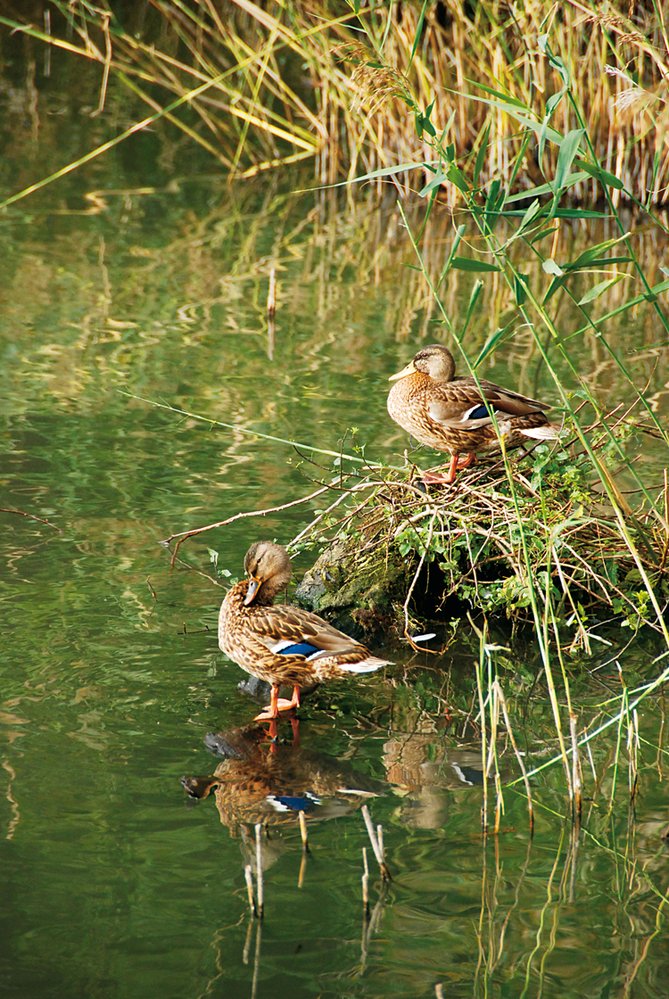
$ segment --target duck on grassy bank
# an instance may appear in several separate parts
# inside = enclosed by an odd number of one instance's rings
[[[484,380],[475,381],[473,377],[456,377],[454,360],[449,350],[442,345],[432,344],[419,350],[408,365],[389,379],[395,382],[388,395],[387,406],[391,418],[421,443],[452,455],[447,475],[424,474],[423,481],[429,484],[451,484],[459,471],[474,464],[478,451],[499,447],[499,435],[503,435],[508,446],[520,445],[523,437],[538,440],[551,440],[560,436],[560,428],[549,421],[544,412],[550,406]]]

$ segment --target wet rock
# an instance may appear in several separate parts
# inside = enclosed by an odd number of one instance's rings
[[[295,594],[298,603],[321,615],[352,636],[358,639],[394,629],[415,567],[382,545],[361,549],[359,539],[338,539],[320,555],[313,567],[306,572]]]

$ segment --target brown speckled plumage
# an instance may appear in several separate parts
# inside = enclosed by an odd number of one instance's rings
[[[549,406],[485,380],[480,380],[478,385],[472,377],[456,377],[453,356],[442,345],[429,345],[418,352],[408,366],[392,378],[395,382],[388,395],[387,407],[391,418],[421,443],[451,455],[451,465],[448,476],[432,477],[432,481],[453,482],[458,467],[466,467],[474,461],[477,452],[499,446],[499,440],[491,416],[483,407],[494,410],[499,432],[504,434],[507,445],[519,444],[523,437],[544,440],[559,436],[559,428],[549,422],[544,412]],[[459,455],[467,455],[463,465],[458,465]]]
[[[291,575],[290,560],[284,548],[270,542],[258,542],[249,549],[245,558],[245,567],[248,577],[233,586],[224,599],[219,612],[218,636],[220,649],[244,670],[272,685],[272,705],[258,718],[265,720],[277,717],[278,711],[299,706],[299,689],[319,682],[373,671],[387,664],[385,660],[373,656],[366,647],[338,630],[313,613],[291,605],[274,605],[274,598],[288,583]],[[293,686],[293,701],[277,702],[279,685]],[[312,649],[299,654],[283,653],[281,646],[306,645]]]

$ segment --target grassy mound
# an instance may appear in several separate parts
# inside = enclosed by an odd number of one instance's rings
[[[571,639],[589,647],[593,627],[613,618],[634,631],[646,622],[660,628],[652,609],[665,610],[669,593],[666,532],[654,513],[632,508],[616,483],[616,456],[602,441],[593,444],[619,501],[612,503],[592,477],[589,455],[541,444],[526,459],[504,458],[459,474],[453,486],[424,486],[415,467],[406,475],[393,471],[359,480],[351,487],[344,514],[340,496],[335,510],[323,512],[300,534],[299,546],[325,546],[297,593],[299,598],[315,610],[353,621],[369,631],[392,623],[408,636],[419,620],[451,617],[473,609],[519,621],[535,619],[544,628],[571,632]]]

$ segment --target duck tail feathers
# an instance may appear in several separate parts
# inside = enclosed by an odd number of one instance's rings
[[[376,671],[386,665],[390,665],[389,661],[374,656],[370,656],[360,662],[356,663],[339,663],[338,665],[341,670],[352,673],[368,673]]]
[[[548,423],[534,428],[521,429],[520,433],[530,438],[541,441],[548,440],[553,440],[559,438],[563,432],[563,428],[555,424]]]

